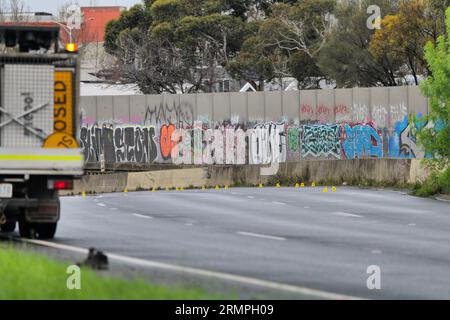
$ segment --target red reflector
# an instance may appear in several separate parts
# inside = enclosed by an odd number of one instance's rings
[[[62,190],[73,189],[73,181],[67,180],[63,180],[65,181],[54,181],[53,184],[53,188],[56,190]]]

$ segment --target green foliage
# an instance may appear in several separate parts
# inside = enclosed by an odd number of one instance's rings
[[[81,290],[67,290],[66,282],[69,275],[65,272],[68,266],[36,254],[21,252],[0,246],[0,273],[2,277],[0,284],[0,300],[21,300],[25,299],[52,300],[80,299],[85,300],[100,299],[119,299],[123,300],[132,299],[174,299],[178,300],[201,299],[220,298],[210,296],[198,289],[188,289],[180,287],[168,287],[161,285],[150,284],[140,279],[136,279],[129,281],[99,275],[87,269],[81,269]]]
[[[136,82],[144,93],[213,91],[223,68],[235,79],[248,81],[257,89],[264,90],[264,83],[285,77],[293,77],[299,81],[299,88],[315,88],[322,79],[334,80],[338,87],[371,86],[394,86],[404,84],[406,75],[413,74],[417,84],[420,77],[434,74],[430,63],[426,64],[423,44],[429,40],[436,45],[438,36],[446,33],[444,11],[450,4],[450,0],[349,0],[343,1],[329,0],[146,0],[142,3],[122,12],[119,19],[108,23],[105,32],[105,50],[118,59],[119,72],[125,81]],[[371,30],[366,26],[369,15],[366,10],[369,5],[380,6],[383,19],[381,30]]]
[[[450,167],[447,167],[447,169],[441,172],[437,171],[432,172],[430,175],[423,183],[416,185],[413,191],[414,195],[422,197],[427,197],[432,196],[438,194],[450,194]]]
[[[447,10],[447,35],[443,35],[439,37],[436,46],[431,41],[426,45],[425,52],[425,57],[430,69],[432,73],[421,85],[422,93],[429,98],[430,111],[425,119],[434,125],[424,127],[420,129],[418,135],[420,144],[435,157],[447,160],[450,156],[450,6]]]

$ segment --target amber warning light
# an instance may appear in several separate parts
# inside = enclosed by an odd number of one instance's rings
[[[66,46],[66,51],[72,53],[74,53],[78,51],[78,45],[75,43],[67,43]]]

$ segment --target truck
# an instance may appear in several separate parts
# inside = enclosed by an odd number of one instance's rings
[[[54,239],[61,211],[59,190],[71,190],[75,179],[83,175],[83,155],[78,143],[79,111],[78,107],[79,95],[79,70],[78,55],[73,44],[68,44],[64,50],[59,43],[59,26],[7,25],[1,24],[0,29],[0,232],[5,233],[13,233],[18,225],[20,237],[40,239]]]

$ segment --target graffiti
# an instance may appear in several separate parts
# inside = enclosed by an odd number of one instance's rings
[[[306,125],[303,126],[301,138],[302,142],[302,157],[312,157],[316,158],[325,157],[329,157],[340,158],[340,144],[339,135],[340,129],[338,125],[314,125],[312,126]]]
[[[421,120],[422,116],[423,115],[419,114],[414,122],[410,124],[408,116],[405,116],[402,121],[396,121],[394,129],[394,133],[389,139],[389,156],[395,158],[422,158],[427,157],[424,150],[417,145],[416,136],[416,131],[422,127],[429,128],[434,127],[439,131],[439,125],[434,126],[431,122],[427,123]]]
[[[324,105],[319,105],[317,108],[316,113],[317,117],[321,123],[326,123],[333,113],[333,110]]]
[[[381,106],[376,105],[378,106],[373,106],[372,112],[371,116],[373,121],[377,126],[381,127],[385,127],[387,122],[388,113],[387,109],[383,106],[379,105]]]
[[[352,126],[348,124],[343,125],[344,131],[342,146],[346,159],[351,159],[367,157],[375,157],[379,158],[383,156],[383,145],[381,135],[371,124],[360,124]]]
[[[315,114],[314,109],[311,105],[307,104],[302,104],[300,107],[300,112],[305,115],[309,116],[311,119],[314,115]]]
[[[276,164],[288,161],[299,161],[303,159],[351,159],[369,157],[381,157],[420,158],[429,156],[416,144],[415,130],[424,126],[438,128],[432,124],[417,120],[411,125],[406,117],[401,121],[396,122],[394,132],[390,133],[388,129],[378,127],[373,123],[358,123],[344,122],[340,124],[310,124],[290,125],[286,122],[261,122],[247,129],[246,124],[233,124],[229,121],[217,122],[213,124],[195,121],[192,126],[186,126],[167,123],[155,126],[149,125],[139,125],[95,124],[82,127],[80,134],[80,143],[87,162],[98,162],[102,155],[107,163],[162,163],[207,165],[214,164]]]
[[[351,112],[352,116],[352,121],[355,123],[369,121],[368,116],[368,107],[364,104],[360,104],[356,103],[354,104],[353,104]]]
[[[395,123],[399,121],[402,121],[407,114],[407,108],[405,104],[404,103],[400,103],[400,104],[390,106],[390,115],[391,123]]]
[[[294,152],[298,150],[299,148],[299,131],[297,127],[289,127],[288,130],[288,150]]]
[[[83,150],[86,162],[98,162],[102,153],[107,163],[125,162],[146,163],[153,162],[157,157],[157,147],[155,141],[155,128],[151,126],[109,126],[105,125],[101,126],[94,125],[81,128],[80,137],[81,147]]]
[[[249,129],[247,132],[249,139],[249,154],[250,164],[267,164],[285,162],[286,160],[286,137],[284,128],[285,124],[271,123],[264,123],[255,126],[253,129]]]
[[[344,104],[337,104],[334,109],[335,117],[337,123],[345,122],[350,120],[350,111],[348,107]]]
[[[188,126],[192,126],[194,121],[194,115],[193,106],[186,104],[178,105],[173,101],[172,105],[165,103],[161,103],[153,107],[147,107],[144,120],[144,125],[159,125],[163,124],[172,123],[182,127]]]
[[[170,159],[172,149],[174,144],[172,138],[172,134],[173,134],[175,130],[175,126],[172,124],[168,125],[164,124],[161,127],[160,131],[160,135],[159,139],[161,155],[164,160],[166,160]]]

